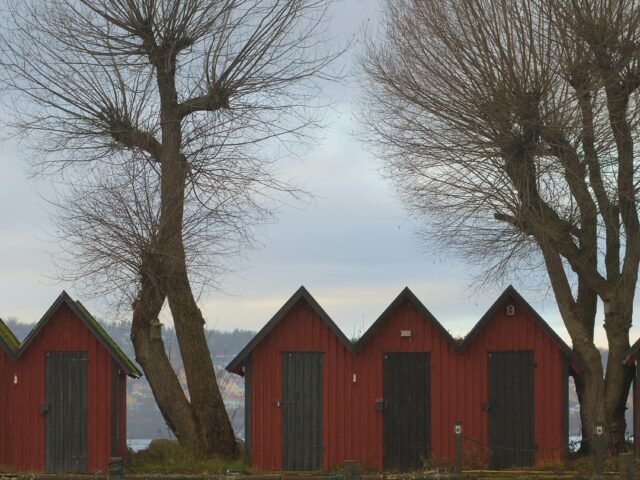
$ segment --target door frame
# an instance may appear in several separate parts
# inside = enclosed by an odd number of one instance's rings
[[[282,442],[281,447],[282,469],[292,471],[309,471],[322,469],[324,465],[324,435],[323,426],[324,404],[323,400],[324,366],[325,351],[281,351],[281,398],[280,402],[281,418],[281,436]],[[301,432],[294,428],[293,433],[287,430],[289,426],[289,406],[292,401],[285,396],[292,394],[284,388],[300,388],[299,381],[307,380],[312,382],[308,385],[302,384],[302,388],[311,386],[312,395],[318,403],[314,410],[312,406],[314,416],[311,422],[317,430],[313,439],[313,432],[303,432],[305,438],[309,434],[308,442],[315,443],[319,441],[319,445],[307,445],[307,449],[312,448],[311,453],[308,458],[305,450],[297,449],[292,453],[287,438],[292,435],[297,437]],[[293,377],[287,379],[287,359],[293,356],[305,356],[309,364],[303,366],[303,370],[306,368],[319,367],[319,376],[314,379],[299,372],[295,372]],[[291,442],[295,446],[300,446],[300,440]],[[304,452],[302,462],[299,457],[300,451]],[[292,425],[298,424],[297,418]]]
[[[69,472],[86,473],[88,461],[87,441],[88,413],[87,404],[88,400],[87,383],[88,371],[87,367],[88,356],[86,351],[53,351],[44,353],[44,403],[41,408],[41,412],[44,416],[44,445],[45,469],[46,473]],[[66,422],[61,430],[52,415],[68,411],[75,411],[79,415],[72,420],[79,423],[70,427],[75,431],[69,432],[69,426]],[[54,448],[60,445],[60,441],[64,442],[65,448],[61,457],[60,450]],[[69,458],[63,454],[68,448],[70,438],[72,447],[68,452]],[[68,398],[69,393],[76,394],[75,398]],[[61,408],[61,412],[56,412],[55,408]],[[55,394],[60,398],[51,398]],[[63,387],[70,387],[68,392]],[[65,465],[69,460],[72,465]],[[74,385],[77,380],[81,381]]]
[[[390,365],[387,361],[389,356],[407,357],[414,356],[421,356],[424,363],[425,372],[424,397],[424,405],[426,408],[424,423],[424,440],[426,444],[424,446],[416,445],[414,447],[418,456],[427,459],[431,455],[432,441],[432,430],[431,419],[432,409],[431,386],[431,352],[427,351],[390,351],[382,353],[382,375],[383,403],[382,436],[383,469],[397,468],[397,458],[393,461],[389,458],[388,441],[397,446],[398,439],[391,440],[387,438],[389,434],[387,430],[387,421],[391,421],[389,414],[392,400],[389,396],[391,392],[388,391],[391,386],[388,382],[387,375],[387,368],[385,364]],[[414,464],[410,461],[399,469],[410,469],[414,467],[419,467],[420,458],[416,458]],[[407,376],[406,380],[411,381],[411,377]],[[416,413],[419,408],[416,403]],[[414,432],[417,436],[419,432]],[[406,435],[401,438],[406,439]]]
[[[498,350],[498,351],[487,351],[487,399],[488,403],[487,414],[487,443],[489,447],[489,469],[498,469],[522,466],[533,466],[535,462],[536,451],[535,434],[535,370],[536,366],[535,359],[535,352],[532,350]],[[530,367],[530,380],[529,385],[523,385],[524,380],[519,380],[519,384],[525,388],[520,391],[524,393],[528,389],[530,392],[529,398],[530,410],[528,430],[529,442],[530,447],[521,453],[517,452],[513,446],[511,456],[516,458],[516,454],[522,455],[517,460],[522,461],[522,464],[506,465],[502,465],[502,459],[496,457],[491,448],[496,441],[496,436],[503,435],[506,433],[496,431],[496,414],[509,415],[509,412],[503,413],[495,410],[500,407],[496,404],[496,398],[492,396],[493,390],[496,386],[492,384],[492,377],[491,360],[494,355],[506,355],[511,354],[527,355],[527,359],[523,366],[528,363]],[[527,431],[527,426],[523,423],[523,433],[520,438],[525,438]],[[509,392],[509,399],[513,398],[513,389]],[[507,451],[502,454],[505,458],[510,450],[506,450]],[[514,458],[506,460],[510,463]],[[510,425],[515,425],[512,420]],[[515,381],[511,383],[515,386]],[[509,364],[513,365],[513,361]]]

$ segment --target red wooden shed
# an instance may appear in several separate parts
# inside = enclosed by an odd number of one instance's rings
[[[625,355],[624,363],[631,366],[634,366],[635,370],[633,384],[632,396],[633,414],[632,421],[633,425],[634,445],[634,451],[636,456],[640,457],[640,435],[640,368],[638,368],[640,358],[640,339],[638,339],[630,348]]]
[[[261,469],[308,470],[333,467],[348,459],[379,470],[406,470],[418,468],[423,461],[451,462],[453,455],[453,427],[456,420],[463,422],[466,452],[473,450],[492,468],[558,461],[566,451],[568,439],[568,374],[579,366],[572,351],[512,287],[507,288],[464,340],[455,340],[409,289],[405,288],[356,344],[350,342],[304,287],[300,288],[226,368],[245,377],[247,458],[253,466]]]
[[[19,346],[19,342],[4,322],[0,318],[0,382],[2,386],[0,390],[0,465],[6,465],[9,463],[6,457],[6,453],[10,446],[10,441],[7,434],[9,432],[8,423],[5,419],[9,418],[11,414],[5,386],[10,384],[10,373],[13,368],[13,358]]]
[[[22,471],[71,472],[107,471],[109,457],[122,457],[126,451],[126,376],[139,377],[141,373],[80,302],[76,302],[63,292],[20,345],[11,334],[7,343],[8,328],[0,328],[0,341],[5,357],[0,359],[0,407],[1,423],[0,436],[0,464]]]

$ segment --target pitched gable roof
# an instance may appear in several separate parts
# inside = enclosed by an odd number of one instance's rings
[[[579,356],[568,346],[524,298],[519,294],[513,286],[508,286],[463,340],[458,340],[453,337],[414,294],[409,288],[405,287],[402,291],[355,344],[348,339],[304,287],[302,286],[280,309],[271,319],[226,367],[228,371],[242,375],[241,366],[250,353],[298,302],[304,299],[351,353],[356,354],[371,340],[396,309],[405,301],[409,301],[425,319],[430,322],[442,336],[457,352],[461,352],[471,345],[488,323],[509,298],[518,303],[525,308],[535,323],[547,334],[563,353],[572,361],[572,365],[579,369],[583,368],[583,363]],[[640,348],[640,340],[634,346],[637,352]]]
[[[565,355],[575,362],[578,366],[582,366],[582,361],[578,356],[557,334],[537,312],[517,291],[514,287],[510,285],[504,291],[476,324],[464,339],[461,345],[461,351],[470,345],[496,313],[504,304],[508,298],[511,298],[525,308],[531,317],[554,342]]]
[[[20,343],[15,336],[3,321],[0,318],[0,347],[12,359],[16,351],[19,347]]]
[[[34,340],[42,329],[60,308],[65,305],[72,311],[93,334],[119,365],[126,374],[135,378],[142,376],[142,374],[132,361],[127,357],[117,344],[106,332],[99,323],[86,309],[80,302],[73,301],[64,290],[36,325],[27,336],[15,354],[15,358],[19,358]]]
[[[385,310],[356,343],[355,351],[358,352],[374,337],[376,333],[389,318],[396,309],[406,301],[410,302],[424,318],[428,320],[445,339],[448,343],[456,349],[458,348],[458,342],[452,336],[435,317],[413,293],[408,287],[405,287],[395,299]]]
[[[342,344],[346,347],[348,351],[353,352],[353,344],[343,333],[307,290],[304,286],[301,286],[269,321],[252,339],[226,367],[228,371],[241,374],[240,368],[245,360],[251,352],[278,324],[300,301],[306,301],[312,309],[335,335]]]

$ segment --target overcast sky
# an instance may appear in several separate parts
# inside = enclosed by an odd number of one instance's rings
[[[470,288],[473,276],[469,266],[445,252],[438,252],[416,236],[415,227],[394,195],[391,186],[379,175],[377,159],[353,135],[357,129],[355,97],[357,90],[356,81],[351,79],[327,90],[327,98],[336,104],[325,120],[328,126],[321,134],[322,140],[302,158],[286,162],[287,174],[300,178],[316,198],[311,205],[283,207],[276,222],[257,231],[263,247],[251,252],[242,262],[244,269],[221,280],[224,292],[206,294],[200,302],[209,325],[221,329],[246,328],[256,330],[262,327],[300,285],[305,285],[348,337],[362,333],[405,286],[409,286],[435,316],[455,335],[466,334],[508,284],[479,290]],[[63,288],[75,297],[74,286],[55,282],[51,253],[56,249],[50,237],[52,231],[45,198],[48,190],[46,183],[28,178],[26,164],[29,150],[9,142],[0,147],[0,318],[16,317],[23,322],[37,322]],[[337,0],[332,11],[332,35],[343,42],[365,27],[375,30],[381,14],[380,4],[373,0]],[[569,340],[552,299],[546,290],[515,283],[516,287],[563,338]],[[112,317],[99,301],[93,300],[86,305],[107,322]],[[352,50],[343,60],[349,68],[353,67],[361,44],[356,41]],[[599,328],[597,344],[605,345],[603,330]],[[632,342],[640,331],[633,327]]]

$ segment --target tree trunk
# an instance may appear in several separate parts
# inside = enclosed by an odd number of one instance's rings
[[[182,143],[181,121],[177,110],[178,102],[175,81],[175,59],[172,52],[167,52],[166,56],[157,66],[157,80],[161,103],[162,148],[161,161],[161,201],[157,248],[158,259],[154,264],[154,271],[168,297],[187,381],[190,399],[185,406],[181,398],[171,397],[173,403],[165,414],[170,420],[169,425],[176,425],[173,417],[177,415],[179,419],[190,417],[188,437],[183,434],[184,443],[203,456],[219,455],[225,457],[231,457],[237,455],[235,437],[218,386],[204,330],[205,321],[196,303],[190,286],[183,241],[184,202],[189,165],[181,151]],[[149,379],[155,395],[156,384],[161,384],[163,380],[156,377]],[[178,382],[175,372],[165,371],[172,384]],[[181,409],[178,415],[177,408]]]
[[[592,435],[593,429],[589,426],[593,424],[593,419],[587,411],[586,404],[586,398],[588,394],[582,374],[574,374],[574,383],[578,400],[580,407],[580,413],[581,435],[580,446],[577,452],[584,454],[589,454],[591,450],[591,444],[590,440]]]
[[[604,407],[603,403],[605,387],[600,353],[593,343],[579,346],[574,345],[574,348],[583,361],[583,371],[576,376],[576,387],[580,404],[580,415],[582,427],[582,439],[580,451],[586,453],[590,452],[594,433],[594,424],[597,422],[603,422],[605,418]]]
[[[626,419],[625,420],[626,403],[633,378],[633,369],[623,363],[625,353],[629,347],[629,329],[631,324],[629,308],[622,308],[619,312],[613,311],[605,315],[605,328],[607,336],[609,349],[605,381],[605,396],[604,400],[605,410],[605,418],[607,430],[607,449],[612,454],[624,451],[625,443]],[[621,303],[616,301],[611,303],[617,307]]]
[[[603,423],[605,427],[605,434],[606,449],[609,454],[615,454],[624,451],[626,423],[625,418],[626,402],[633,377],[633,369],[626,366],[622,362],[624,354],[629,347],[628,336],[628,329],[620,329],[620,321],[614,321],[608,324],[607,332],[609,348],[609,354],[605,376],[603,371],[600,353],[595,346],[579,348],[573,347],[583,360],[585,370],[575,377],[577,394],[580,404],[580,413],[582,428],[582,441],[580,452],[589,453],[594,432],[593,426],[596,421]]]
[[[204,330],[205,321],[196,303],[189,282],[184,247],[182,241],[182,213],[187,165],[179,155],[163,161],[163,201],[161,221],[162,228],[159,233],[161,249],[163,253],[162,270],[163,287],[167,294],[180,350],[190,396],[190,404],[197,428],[198,436],[198,452],[204,456],[217,455],[225,457],[232,457],[236,455],[236,440],[219,389]]]
[[[156,284],[148,277],[143,275],[142,285],[133,306],[133,315],[131,336],[137,360],[149,382],[152,392],[165,421],[180,443],[188,448],[198,448],[199,444],[198,430],[190,406],[167,355],[161,335],[158,315],[163,305],[165,297]]]
[[[186,270],[180,271],[180,266],[176,265],[168,289],[168,297],[184,366],[193,409],[199,431],[202,453],[206,455],[213,454],[233,458],[237,453],[235,437],[216,379],[214,370],[206,340],[204,329],[205,320],[193,297]]]
[[[219,455],[233,458],[237,453],[235,438],[217,383],[204,331],[204,319],[194,300],[185,269],[180,272],[179,262],[174,262],[177,254],[173,254],[172,268],[166,269],[164,264],[162,271],[171,273],[167,280],[169,303],[172,313],[190,396],[188,400],[169,360],[162,340],[158,316],[165,299],[164,290],[146,276],[134,305],[131,337],[136,354],[136,359],[142,367],[163,417],[181,445],[203,456]]]

